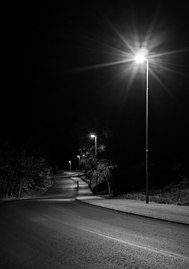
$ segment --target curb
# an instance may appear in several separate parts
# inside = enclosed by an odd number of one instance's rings
[[[142,214],[136,213],[134,212],[124,211],[120,209],[115,208],[107,207],[104,205],[96,204],[92,202],[90,202],[84,199],[85,200],[79,199],[79,195],[76,199],[77,201],[88,204],[93,206],[100,207],[110,210],[114,210],[114,211],[126,214],[130,214],[135,216],[146,217],[144,218],[154,219],[162,221],[166,221],[166,222],[178,224],[185,225],[187,225],[188,227],[189,223],[181,220],[181,221],[174,220],[172,219],[168,219],[163,217],[159,217],[153,216]],[[87,184],[85,180],[82,179],[84,178],[79,178],[82,180]],[[95,195],[91,193],[91,196],[92,194],[95,198]],[[96,197],[98,197],[97,195]]]
[[[125,214],[129,214],[135,216],[143,217],[145,218],[157,220],[171,223],[179,224],[188,226],[189,224],[189,223],[174,221],[175,220],[170,220],[162,218],[151,216],[144,215],[136,213],[124,211],[117,209],[107,207],[100,205],[95,204],[88,202],[85,200],[81,200],[76,198],[76,199],[78,202],[85,203],[92,206],[104,208],[105,209],[114,211],[118,213]]]

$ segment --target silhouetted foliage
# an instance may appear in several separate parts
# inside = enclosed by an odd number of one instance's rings
[[[115,167],[116,166],[111,163],[111,161],[106,158],[106,149],[105,145],[102,145],[98,146],[98,154],[96,157],[94,154],[94,149],[92,146],[91,148],[87,147],[81,147],[79,151],[80,151],[81,161],[81,169],[88,180],[89,184],[89,186],[93,192],[98,193],[102,192],[106,193],[108,192],[109,194],[113,192],[114,185],[111,176],[112,172]]]
[[[11,146],[8,142],[7,144],[3,146],[1,144],[0,167],[0,197],[12,198],[13,197],[21,197],[32,192],[33,190],[38,189],[44,189],[51,185],[51,170],[46,160],[42,157],[31,155],[22,148],[15,148]]]
[[[180,161],[173,161],[175,162],[167,161],[163,161],[158,163],[150,163],[149,168],[149,184],[150,190],[158,189],[162,189],[168,185],[173,185],[178,183],[184,179],[182,178],[189,178],[189,173],[188,164],[184,165],[184,163]],[[124,193],[131,192],[145,191],[145,163],[141,162],[134,165],[130,165],[130,167],[119,167],[114,171],[112,176],[116,191],[116,194],[120,194]]]

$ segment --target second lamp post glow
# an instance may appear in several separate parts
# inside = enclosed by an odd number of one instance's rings
[[[78,169],[80,172],[80,157],[81,156],[77,155],[78,161]]]
[[[95,140],[95,155],[97,155],[97,136],[95,134],[91,134],[90,137],[90,138],[94,138]]]
[[[69,159],[69,169],[71,173],[71,161]]]

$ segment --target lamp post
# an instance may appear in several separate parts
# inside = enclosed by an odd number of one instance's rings
[[[69,161],[69,170],[71,173],[71,161]]]
[[[78,161],[78,169],[80,172],[80,157],[81,156],[77,155]]]
[[[148,71],[149,67],[148,58],[147,59],[148,52],[145,48],[141,48],[135,56],[134,58],[135,62],[139,64],[146,63],[146,143],[145,147],[146,155],[145,154],[146,161],[145,165],[146,177],[146,202],[148,205],[149,201],[149,152],[148,133],[149,117],[149,113],[148,109],[149,105],[149,92]]]
[[[95,140],[95,155],[97,155],[97,136],[95,134],[91,134],[90,137],[90,138],[94,138]]]

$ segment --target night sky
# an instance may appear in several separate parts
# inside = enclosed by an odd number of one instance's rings
[[[4,56],[6,60],[4,71],[6,75],[4,85],[1,89],[1,139],[9,139],[16,144],[26,144],[30,147],[36,148],[42,153],[58,161],[59,165],[66,166],[69,159],[75,159],[80,145],[89,141],[88,135],[90,131],[96,132],[99,143],[107,143],[113,159],[118,163],[127,164],[145,161],[145,67],[139,66],[138,69],[132,61],[127,61],[128,57],[132,57],[133,50],[145,43],[149,51],[149,145],[151,162],[161,161],[165,159],[188,161],[189,157],[189,18],[189,10],[187,1],[119,1],[68,1],[55,1],[47,2],[33,1],[7,6],[5,10],[5,51]]]

